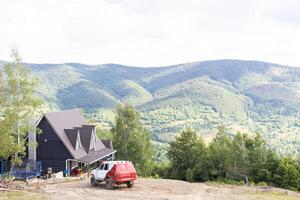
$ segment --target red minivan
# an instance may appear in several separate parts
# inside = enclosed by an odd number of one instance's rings
[[[92,171],[92,176],[90,180],[92,186],[93,185],[94,186],[101,182],[105,181],[105,185],[107,189],[113,189],[115,185],[126,184],[129,188],[133,188],[134,182],[137,178],[137,174],[132,162],[128,161],[107,161],[103,163],[98,167],[98,168]]]

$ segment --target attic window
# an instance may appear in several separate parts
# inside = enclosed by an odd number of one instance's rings
[[[76,150],[80,148],[81,148],[81,142],[79,132],[78,130],[77,136],[76,147],[75,151]]]
[[[91,137],[90,144],[90,149],[94,149],[95,147],[95,145],[96,139],[95,134],[93,130]]]
[[[96,135],[97,131],[96,133],[96,126],[94,130],[94,134],[95,138],[94,136],[95,140],[95,143],[97,143],[97,139]]]

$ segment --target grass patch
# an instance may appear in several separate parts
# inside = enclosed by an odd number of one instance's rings
[[[39,193],[19,192],[0,192],[0,199],[3,200],[24,200],[28,199],[33,200],[44,200],[49,199],[44,195]]]

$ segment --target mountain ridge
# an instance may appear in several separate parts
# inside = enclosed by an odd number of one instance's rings
[[[299,68],[300,66],[294,66],[276,63],[274,62],[265,61],[257,60],[253,60],[249,59],[249,60],[240,59],[236,59],[232,58],[233,59],[214,59],[198,61],[186,62],[179,63],[175,64],[159,66],[136,66],[123,64],[117,63],[112,63],[92,64],[87,64],[79,62],[68,62],[48,63],[44,62],[46,63],[40,62],[42,63],[26,62],[21,62],[25,65],[30,65],[28,66],[37,65],[75,65],[90,66],[94,67],[99,66],[103,66],[107,65],[114,66],[119,66],[131,68],[143,68],[147,69],[158,68],[167,68],[181,65],[188,64],[197,64],[205,62],[216,62],[231,61],[250,62],[255,62],[268,64],[273,65],[277,65],[282,67],[295,68]],[[0,59],[0,63],[8,63],[11,61],[1,60]]]
[[[218,126],[225,125],[233,132],[240,131],[261,132],[273,148],[282,153],[298,154],[300,150],[300,141],[298,133],[300,129],[299,117],[300,113],[300,68],[259,61],[246,61],[234,59],[215,60],[185,63],[171,66],[145,68],[115,64],[89,65],[77,63],[51,64],[31,64],[25,63],[42,82],[38,92],[48,103],[51,109],[66,109],[78,107],[86,110],[89,116],[93,118],[105,128],[110,126],[113,120],[113,111],[116,104],[126,102],[136,106],[141,113],[141,118],[150,131],[153,139],[162,142],[168,142],[180,131],[184,128],[190,127],[194,129],[205,137],[211,137],[216,131]]]

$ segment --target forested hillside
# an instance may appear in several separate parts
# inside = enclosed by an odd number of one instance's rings
[[[154,140],[161,142],[167,142],[184,128],[189,127],[195,130],[208,140],[215,134],[218,126],[224,125],[234,132],[261,132],[273,149],[280,153],[296,154],[300,152],[300,68],[296,68],[269,63],[254,61],[228,60],[217,60],[183,64],[165,67],[140,68],[113,64],[95,65],[85,65],[76,63],[54,64],[27,64],[41,81],[39,93],[49,104],[49,109],[55,109],[82,108],[104,128],[110,127],[114,117],[113,110],[118,103],[125,102],[132,104],[141,112],[143,121],[148,127]]]

